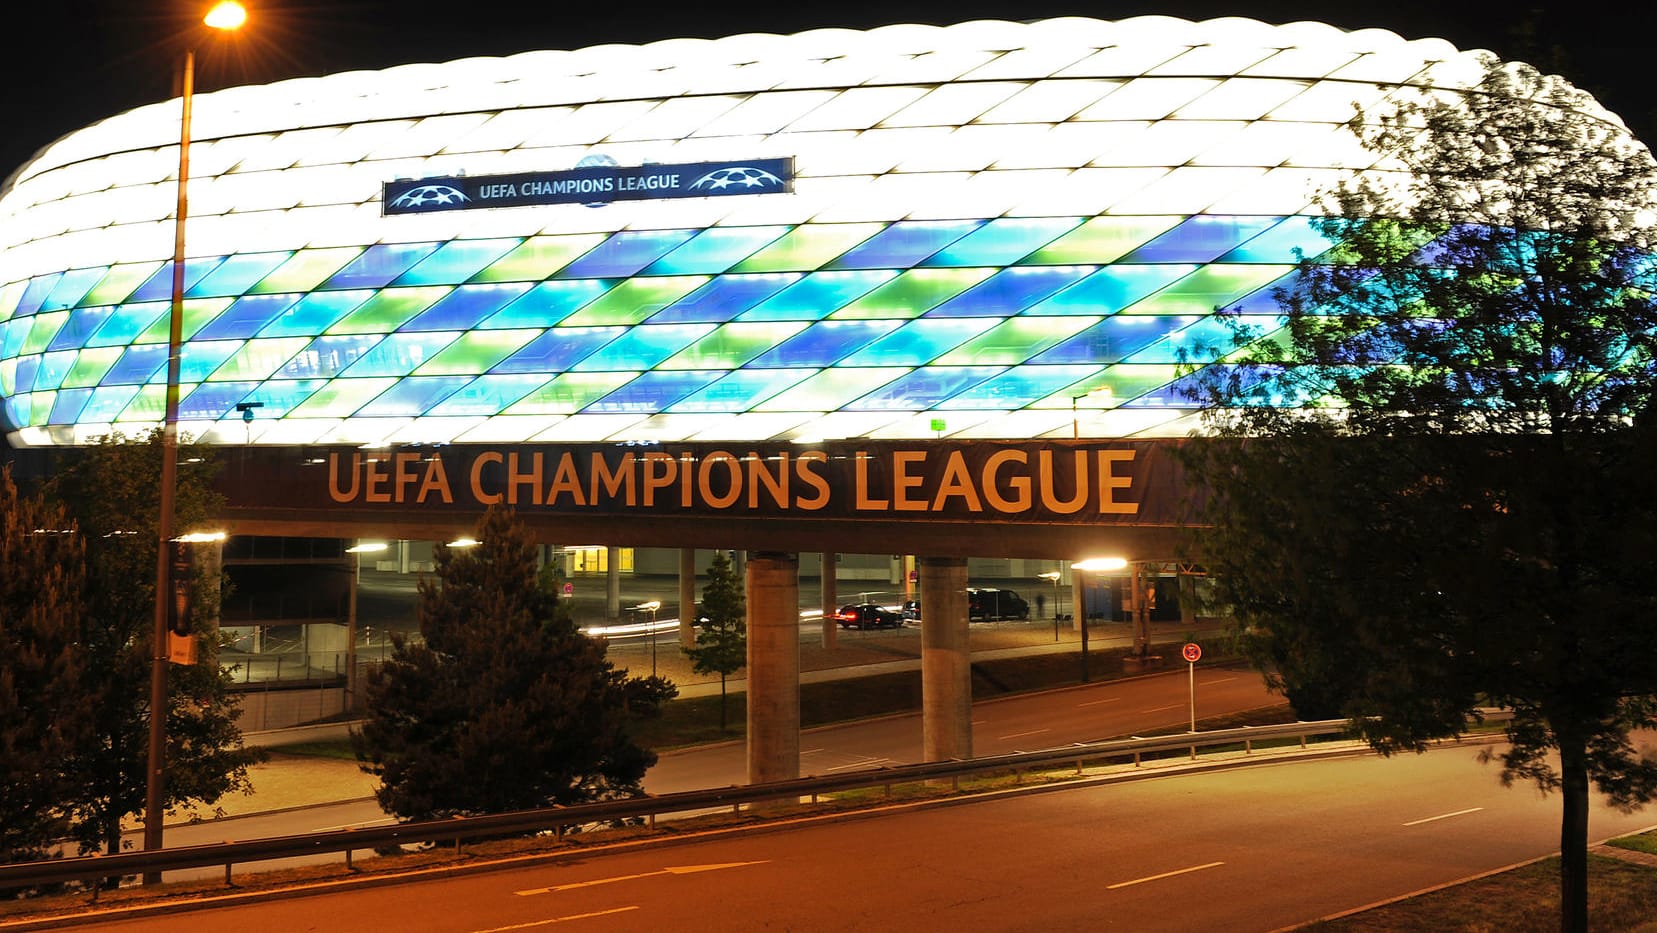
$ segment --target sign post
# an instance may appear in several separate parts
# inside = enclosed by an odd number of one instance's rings
[[[1182,648],[1182,656],[1188,663],[1188,675],[1190,706],[1190,732],[1196,732],[1194,669],[1195,664],[1200,658],[1202,654],[1202,648],[1197,643],[1186,643]]]

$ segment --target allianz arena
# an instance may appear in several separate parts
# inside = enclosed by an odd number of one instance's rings
[[[1377,30],[1149,17],[899,26],[605,46],[331,75],[197,95],[193,124],[180,420],[183,433],[223,444],[357,444],[1179,436],[1195,425],[1177,388],[1180,354],[1218,339],[1217,307],[1275,319],[1272,290],[1321,247],[1308,221],[1313,193],[1358,172],[1387,170],[1341,126],[1354,112],[1423,86],[1468,87],[1482,71],[1477,54]],[[163,419],[180,111],[176,99],[115,116],[49,144],[0,190],[0,396],[8,442],[18,446],[69,445],[152,428]]]

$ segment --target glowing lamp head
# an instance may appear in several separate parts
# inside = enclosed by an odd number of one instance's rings
[[[1107,572],[1125,569],[1128,563],[1126,559],[1118,557],[1109,557],[1105,558],[1093,558],[1071,564],[1072,569],[1087,572]]]
[[[246,22],[247,14],[245,7],[233,0],[223,0],[212,7],[204,18],[204,23],[214,29],[229,31],[237,29]]]

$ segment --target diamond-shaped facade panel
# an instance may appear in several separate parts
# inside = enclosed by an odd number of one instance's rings
[[[1325,246],[1311,227],[1314,192],[1377,163],[1340,129],[1356,104],[1372,105],[1474,61],[1446,43],[1316,25],[1145,18],[891,27],[533,53],[228,89],[195,98],[182,302],[181,431],[219,443],[340,443],[753,438],[823,438],[838,430],[878,436],[990,436],[997,431],[1118,436],[1184,434],[1191,422],[1175,386],[1181,363],[1215,343],[1214,310],[1238,307],[1268,331],[1274,322],[1270,291]],[[117,115],[49,144],[0,190],[0,420],[14,445],[78,444],[105,433],[146,431],[164,418],[181,102],[171,101]]]

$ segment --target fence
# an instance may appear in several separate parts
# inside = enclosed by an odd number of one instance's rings
[[[1053,770],[1073,766],[1079,774],[1090,763],[1132,760],[1137,766],[1144,756],[1188,751],[1194,759],[1199,748],[1240,745],[1247,755],[1258,742],[1297,740],[1304,749],[1308,738],[1346,733],[1350,724],[1344,719],[1186,733],[1164,737],[1117,740],[1044,751],[955,761],[934,762],[770,783],[728,787],[506,813],[128,853],[0,865],[0,890],[222,865],[229,884],[233,866],[324,853],[344,853],[345,868],[350,869],[352,851],[422,843],[451,842],[458,846],[468,839],[546,832],[561,834],[570,827],[624,820],[645,820],[653,827],[657,818],[728,807],[737,812],[743,805],[808,798],[815,804],[819,795],[911,783],[949,780],[954,787],[964,777]]]

